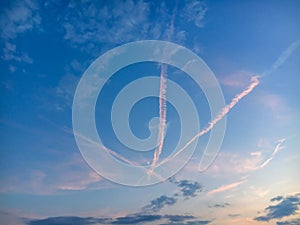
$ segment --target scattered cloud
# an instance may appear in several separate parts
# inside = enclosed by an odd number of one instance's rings
[[[178,186],[179,190],[179,192],[174,195],[181,195],[186,198],[191,197],[195,197],[197,194],[198,193],[202,191],[202,185],[196,181],[185,180],[181,180],[177,181],[174,176],[168,179],[170,182],[175,184]]]
[[[38,5],[35,1],[27,0],[25,1],[17,1],[11,8],[4,10],[0,17],[0,32],[1,38],[7,40],[11,40],[17,37],[17,35],[33,29],[37,27],[41,24],[41,18],[39,14],[39,9]]]
[[[229,203],[225,203],[223,204],[215,204],[212,206],[208,206],[211,208],[225,208],[231,205]]]
[[[291,220],[279,222],[275,223],[278,225],[299,225],[300,223],[300,219],[293,219]]]
[[[121,217],[113,218],[107,218],[85,217],[52,217],[44,219],[38,219],[29,221],[26,225],[62,225],[60,224],[69,225],[87,225],[108,224],[142,224],[146,223],[159,224],[174,224],[195,225],[200,224],[198,225],[203,225],[207,224],[211,222],[210,220],[200,220],[194,216],[184,215],[168,215],[146,214],[132,214],[134,215],[129,215]]]
[[[173,205],[177,202],[177,199],[174,197],[169,197],[165,195],[161,195],[161,196],[155,199],[151,200],[150,204],[143,207],[143,210],[147,212],[156,212],[160,211],[163,207]]]
[[[186,31],[182,29],[184,22],[192,23],[198,27],[203,27],[203,20],[207,9],[204,3],[196,0],[174,4],[170,4],[166,1],[162,1],[158,4],[150,1],[136,0],[122,0],[124,1],[96,2],[84,2],[79,9],[74,10],[77,2],[71,1],[67,7],[67,13],[63,16],[62,21],[63,27],[65,31],[64,38],[69,41],[74,47],[80,47],[85,43],[85,50],[95,49],[100,44],[112,45],[125,43],[127,42],[148,39],[170,40],[181,42],[185,41],[186,37]],[[183,8],[177,12],[177,7]]]
[[[2,59],[6,60],[8,61],[13,60],[17,62],[23,62],[27,63],[32,64],[33,62],[32,58],[29,57],[27,53],[21,53],[17,52],[16,47],[16,45],[8,42],[7,43],[6,41],[5,46],[3,49],[3,54]],[[14,72],[15,68],[13,71]]]
[[[285,197],[279,196],[271,199],[271,202],[277,201],[278,203],[275,205],[268,206],[265,210],[266,214],[265,216],[261,216],[254,218],[254,220],[259,221],[267,221],[267,222],[273,219],[279,219],[296,214],[299,208],[300,204],[300,193],[297,194]]]
[[[11,175],[7,178],[3,178],[2,181],[3,185],[0,186],[0,193],[24,193],[40,195],[49,195],[57,193],[63,191],[76,191],[90,189],[96,189],[105,188],[102,177],[88,167],[82,158],[80,154],[75,154],[70,156],[68,160],[59,163],[54,167],[50,165],[44,165],[43,168],[37,169],[33,169],[25,170],[15,175]]]
[[[280,151],[284,148],[283,145],[286,139],[283,138],[276,141],[275,147],[271,145],[265,146],[267,145],[264,141],[260,140],[258,144],[258,150],[250,152],[246,154],[234,153],[220,153],[217,158],[214,164],[209,168],[208,172],[212,175],[220,175],[224,176],[224,174],[240,174],[238,175],[244,174],[248,174],[255,171],[262,169],[268,165]]]
[[[168,179],[168,181],[176,185],[177,189],[174,194],[170,197],[163,195],[150,201],[150,204],[149,204],[142,208],[143,213],[144,212],[157,212],[159,211],[166,206],[170,206],[176,204],[180,197],[184,197],[184,201],[191,197],[195,197],[198,193],[202,191],[202,185],[200,185],[197,181],[183,180],[176,180],[175,177],[172,177]]]
[[[26,53],[18,51],[17,47],[14,43],[15,38],[19,35],[32,30],[35,28],[38,28],[41,23],[41,18],[39,14],[39,9],[38,5],[35,1],[29,0],[24,1],[18,1],[14,2],[10,8],[4,9],[0,16],[0,37],[4,42],[4,46],[2,50],[2,59],[8,61],[14,61],[19,63],[21,62],[31,64],[33,63],[33,59]],[[9,72],[15,72],[17,68],[15,66],[9,65]]]

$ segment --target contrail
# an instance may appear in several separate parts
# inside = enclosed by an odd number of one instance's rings
[[[289,45],[289,46],[280,56],[273,64],[270,69],[262,73],[261,77],[267,76],[268,75],[276,71],[289,57],[300,45],[300,40],[298,40]]]
[[[251,84],[243,91],[239,94],[235,96],[231,102],[223,108],[221,112],[212,120],[206,128],[202,130],[197,134],[172,156],[161,162],[161,164],[174,158],[178,155],[183,151],[192,143],[198,138],[207,133],[223,118],[227,115],[232,108],[244,97],[251,93],[255,87],[259,84],[259,78],[261,78],[271,74],[275,72],[289,57],[300,45],[300,40],[298,40],[289,45],[289,46],[279,57],[273,64],[270,69],[263,72],[261,76],[255,76],[251,77]],[[280,148],[281,145],[283,141],[281,141],[277,146],[274,151],[272,155],[270,161]],[[269,161],[268,160],[261,165],[261,166],[265,166]]]
[[[159,103],[159,113],[160,121],[159,128],[159,132],[157,141],[158,145],[154,153],[154,155],[151,167],[151,172],[153,171],[159,158],[161,154],[164,142],[165,133],[166,117],[167,108],[166,107],[166,92],[167,88],[166,83],[166,78],[167,68],[166,64],[162,64],[161,68],[160,79],[160,84]]]
[[[278,152],[278,151],[282,149],[282,144],[284,143],[285,139],[286,138],[279,140],[278,143],[275,148],[273,152],[272,153],[271,157],[264,161],[261,165],[256,168],[257,169],[261,169],[265,167],[265,166],[269,164],[269,163],[274,157]]]
[[[175,157],[183,151],[193,142],[198,138],[207,133],[225,116],[226,116],[229,111],[244,97],[248,95],[259,83],[258,76],[253,76],[251,79],[252,82],[251,83],[246,89],[239,94],[235,96],[231,102],[223,108],[221,112],[211,121],[207,127],[202,130],[197,134],[180,149],[171,157],[173,158]]]
[[[99,144],[98,142],[94,141],[91,139],[83,135],[78,132],[73,131],[75,130],[66,129],[68,128],[63,128],[64,131],[80,138],[95,146],[96,146],[101,149],[105,150],[108,154],[110,154],[123,161],[130,165],[135,166],[135,167],[139,166],[141,166],[133,161],[129,160],[125,157],[124,157],[116,152],[108,148],[103,145]],[[166,179],[156,173],[151,173],[155,176],[162,181],[163,181]],[[144,172],[148,172],[149,171],[145,168],[143,167],[139,167],[144,170],[146,171]]]
[[[153,159],[149,173],[150,174],[152,173],[155,168],[163,149],[165,133],[166,121],[167,106],[166,105],[166,93],[167,89],[166,80],[167,70],[167,66],[166,64],[162,64],[161,68],[160,77],[160,83],[159,104],[159,115],[160,121],[159,126],[159,130],[157,142],[157,147],[154,153]],[[170,40],[174,32],[174,20],[176,12],[177,6],[177,2],[176,5],[174,9],[172,17],[169,31],[167,34],[167,39]],[[163,54],[165,55],[165,51]]]

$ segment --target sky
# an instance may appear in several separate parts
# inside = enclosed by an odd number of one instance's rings
[[[0,93],[0,225],[59,225],[136,224],[203,224],[215,225],[250,224],[295,225],[300,224],[300,157],[299,153],[300,141],[299,63],[300,53],[300,2],[296,0],[212,1],[149,1],[145,0],[81,1],[36,1],[32,0],[18,1],[0,2]],[[144,51],[139,46],[126,52],[128,58],[116,60],[122,54],[116,50],[129,43],[148,40],[165,41],[176,44],[173,52],[162,48],[158,49],[160,59],[165,61],[165,52],[176,55],[181,48],[200,57],[203,68],[209,68],[215,83],[208,82],[203,71],[194,71],[195,77],[205,84],[202,88],[188,73],[189,63],[180,68],[157,60],[136,62],[117,70],[106,80],[101,78],[100,68],[104,71],[116,63],[123,63],[137,53],[145,58],[153,50]],[[102,142],[102,147],[94,139],[77,130],[74,114],[81,116],[77,124],[83,124],[91,119]],[[134,81],[144,81],[148,83],[138,83],[130,94],[121,99],[114,115],[114,102],[125,88]],[[130,130],[139,140],[154,137],[155,143],[150,146],[133,144],[127,135]],[[87,157],[77,139],[85,141],[87,151],[106,152],[108,158]],[[195,141],[181,152],[191,152],[186,158],[181,154],[175,157],[179,148],[207,128],[205,133],[197,136]],[[189,102],[180,98],[186,96],[176,88],[176,83],[189,96],[196,113],[182,114],[180,110],[189,112]],[[95,78],[83,87],[81,94],[76,94],[83,79],[90,73]],[[128,108],[129,99],[134,99],[147,90],[153,93],[137,101]],[[77,102],[80,109],[92,108],[92,118],[85,114],[76,114]],[[200,160],[207,156],[211,157],[208,166],[199,171]],[[139,183],[140,179],[134,172],[137,168],[148,176]],[[95,106],[85,102],[92,93],[96,93]],[[170,168],[158,169],[165,161],[171,163]],[[123,170],[114,165],[124,165],[133,170]],[[217,107],[213,113],[212,105],[217,102]],[[212,137],[216,133],[219,138],[216,142]],[[136,145],[146,149],[136,151]],[[181,57],[178,63],[182,63],[187,58]],[[81,97],[79,104],[74,96]],[[216,87],[221,94],[219,100]],[[99,85],[103,83],[100,93]]]

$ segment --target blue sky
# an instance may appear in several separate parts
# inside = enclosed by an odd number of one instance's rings
[[[299,164],[300,131],[299,74],[300,5],[299,1],[148,1],[37,1],[28,0],[24,1],[0,1],[0,28],[1,74],[0,89],[1,93],[0,124],[0,222],[7,225],[83,224],[267,224],[286,225],[299,224],[300,189]],[[85,162],[77,146],[72,129],[72,104],[75,91],[81,77],[92,62],[110,49],[132,41],[155,40],[170,41],[183,46],[200,56],[214,73],[223,93],[226,104],[251,84],[251,77],[263,75],[267,70],[272,72],[260,78],[260,83],[226,115],[226,131],[218,156],[212,165],[204,172],[198,172],[199,162],[209,138],[209,133],[200,137],[194,155],[181,171],[160,184],[143,187],[132,187],[114,183],[99,175]],[[154,151],[136,153],[126,147],[118,140],[110,123],[111,107],[119,91],[132,81],[147,76],[155,76],[159,79],[161,65],[154,62],[145,62],[131,65],[119,71],[105,84],[97,102],[95,113],[96,124],[101,133],[104,145],[126,158],[145,166],[151,163]],[[183,72],[176,68],[168,66],[167,78],[175,82],[187,91],[197,108],[201,130],[211,121],[210,109],[204,92]],[[132,108],[129,122],[134,134],[140,138],[146,138],[149,134],[148,123],[151,118],[159,116],[159,98],[151,97],[141,101]],[[165,158],[172,152],[180,135],[179,115],[173,105],[167,103],[167,134],[161,158]],[[278,68],[276,63],[282,54],[286,56]],[[289,45],[291,51],[285,52]]]

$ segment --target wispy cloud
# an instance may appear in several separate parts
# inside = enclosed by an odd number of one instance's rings
[[[274,151],[273,151],[271,156],[260,165],[255,169],[261,169],[268,165],[275,156],[282,148],[282,144],[284,143],[285,139],[282,139],[278,141],[278,143],[275,148]]]
[[[159,4],[152,2],[140,0],[135,1],[131,0],[124,0],[125,1],[95,2],[83,3],[79,9],[75,10],[76,2],[70,2],[66,10],[67,13],[62,17],[62,22],[65,32],[64,38],[72,43],[72,45],[81,48],[85,43],[85,50],[90,50],[93,48],[97,48],[99,44],[105,43],[107,45],[121,44],[127,42],[148,39],[152,39],[169,40],[170,28],[174,31],[173,41],[185,41],[185,28],[182,23],[192,23],[198,27],[202,27],[206,9],[205,4],[201,1],[195,0],[181,3],[182,10],[176,14],[174,25],[170,27],[170,21],[172,20],[174,4],[167,4],[167,1],[160,1]]]
[[[0,33],[2,38],[6,40],[10,40],[15,39],[17,35],[33,29],[37,27],[41,24],[41,18],[39,14],[39,9],[38,5],[35,1],[28,0],[24,1],[19,1],[15,2],[11,8],[5,9],[3,13],[1,13],[0,20]]]
[[[26,53],[17,51],[17,46],[13,43],[15,38],[19,35],[32,30],[39,27],[41,23],[41,18],[39,14],[39,7],[36,2],[31,0],[21,1],[14,2],[10,8],[4,9],[0,16],[0,36],[2,40],[4,40],[5,44],[3,50],[3,54],[2,59],[9,61],[13,60],[17,62],[22,62],[31,64],[33,61],[31,57]],[[12,72],[16,70],[15,66]]]
[[[235,182],[230,184],[224,185],[215,189],[212,190],[207,193],[208,195],[212,195],[218,193],[230,190],[237,187],[245,182],[245,180],[240,180],[242,181]]]
[[[259,216],[254,218],[254,220],[259,221],[267,221],[267,222],[273,219],[281,219],[281,218],[290,216],[296,214],[299,208],[300,204],[300,193],[299,193],[297,194],[296,194],[284,197],[280,196],[271,199],[271,202],[277,201],[278,202],[276,205],[272,205],[265,208],[266,215],[264,216]]]

